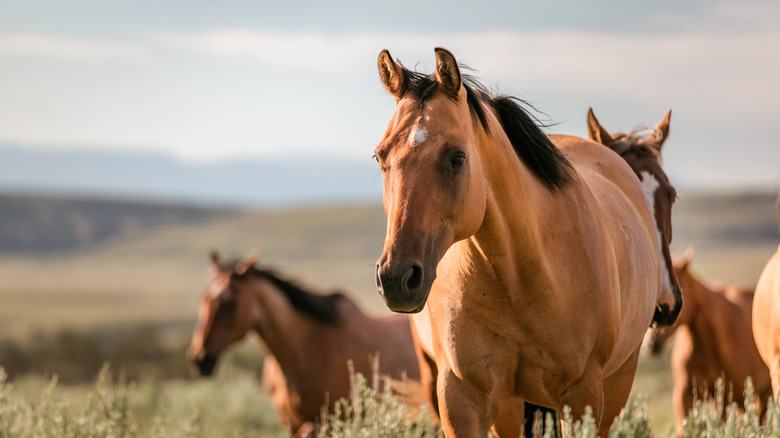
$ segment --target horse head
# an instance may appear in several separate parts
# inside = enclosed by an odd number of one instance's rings
[[[682,296],[679,283],[673,272],[673,265],[669,246],[672,239],[672,207],[678,195],[661,166],[661,153],[663,145],[669,133],[669,125],[671,110],[667,111],[662,120],[650,134],[642,138],[632,133],[619,133],[611,135],[600,125],[593,112],[590,108],[587,115],[589,135],[591,139],[607,146],[621,156],[635,172],[638,177],[655,222],[658,239],[663,260],[661,260],[663,285],[677,298]],[[675,307],[671,309],[657,309],[653,322],[671,326],[682,308],[682,299],[676,299]]]
[[[685,303],[682,307],[676,322],[673,326],[661,327],[650,328],[645,339],[645,347],[652,355],[659,354],[662,350],[667,340],[679,326],[691,324],[697,311],[697,304],[694,298],[695,290],[700,287],[699,282],[692,275],[689,268],[695,253],[692,248],[688,248],[680,259],[674,261],[673,267],[673,271],[678,282],[684,297]]]
[[[200,374],[206,376],[212,373],[220,354],[230,345],[242,339],[251,327],[249,318],[244,311],[247,307],[242,289],[258,257],[254,254],[238,263],[226,265],[221,265],[217,252],[211,252],[209,259],[210,280],[200,300],[198,320],[187,355],[189,360],[197,369]]]
[[[390,310],[407,313],[419,312],[424,306],[436,275],[437,265],[451,245],[474,234],[482,222],[485,211],[487,192],[479,154],[475,151],[477,131],[471,115],[475,110],[473,91],[465,88],[456,60],[450,52],[436,48],[436,75],[426,76],[408,70],[394,61],[386,50],[380,53],[378,63],[380,76],[386,88],[396,99],[396,109],[374,154],[383,174],[384,190],[383,199],[388,221],[384,250],[376,265],[376,281],[378,289]]]

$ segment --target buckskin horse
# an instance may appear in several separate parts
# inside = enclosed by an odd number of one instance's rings
[[[752,311],[753,319],[753,333],[755,341],[761,356],[770,371],[773,394],[777,400],[780,389],[780,247],[767,263],[757,283]],[[780,194],[777,203],[778,220],[780,223]]]
[[[753,338],[752,325],[753,292],[734,286],[714,289],[704,284],[690,272],[690,265],[694,254],[690,248],[681,260],[674,263],[674,272],[682,288],[685,304],[674,326],[653,329],[649,347],[652,353],[657,354],[661,352],[667,339],[674,333],[674,341],[671,359],[674,383],[673,402],[678,435],[683,432],[683,421],[694,406],[695,397],[703,398],[715,396],[717,379],[723,379],[732,401],[742,406],[755,400],[744,400],[745,383],[748,377],[752,379],[757,397],[760,417],[765,412],[767,399],[772,393],[769,371],[760,356]]]
[[[603,438],[629,396],[643,335],[653,319],[662,324],[672,324],[677,316],[674,295],[661,280],[661,256],[653,219],[639,181],[626,162],[601,144],[572,136],[546,136],[514,97],[492,97],[476,80],[462,75],[452,53],[436,48],[436,74],[429,76],[407,70],[383,50],[378,57],[379,74],[387,90],[396,97],[396,109],[375,152],[383,175],[385,209],[388,219],[384,250],[376,265],[377,287],[390,310],[411,314],[418,349],[435,375],[435,401],[446,436],[484,437],[490,426],[501,437],[504,414],[512,414],[523,401],[559,411],[567,404],[578,419],[590,405]]]
[[[270,355],[266,359],[263,370],[263,383],[269,391],[283,422],[294,436],[301,436],[318,428],[322,408],[349,395],[350,381],[347,362],[352,360],[355,371],[368,377],[373,374],[372,361],[378,354],[378,372],[396,380],[420,378],[408,319],[400,315],[375,318],[367,316],[350,300],[340,293],[321,295],[305,290],[295,283],[281,277],[273,271],[255,267],[256,257],[222,263],[216,253],[211,253],[209,266],[211,277],[200,301],[198,322],[187,355],[202,375],[211,375],[220,353],[252,331],[258,334]]]

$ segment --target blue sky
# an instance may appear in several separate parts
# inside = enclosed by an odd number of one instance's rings
[[[187,162],[225,161],[288,155],[311,159],[325,155],[370,161],[371,154],[393,110],[394,101],[379,84],[375,58],[384,47],[408,67],[431,72],[434,46],[446,47],[491,89],[527,99],[558,124],[547,131],[586,136],[585,115],[589,105],[610,132],[655,125],[667,109],[672,108],[671,134],[664,151],[664,163],[675,184],[698,187],[739,188],[758,185],[780,187],[780,145],[776,138],[780,112],[780,3],[776,1],[596,1],[364,2],[340,0],[326,2],[190,1],[116,1],[0,0],[0,142],[41,150],[73,148],[167,153]]]

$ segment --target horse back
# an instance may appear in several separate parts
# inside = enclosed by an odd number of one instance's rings
[[[654,223],[639,181],[635,173],[623,158],[610,149],[596,142],[578,137],[563,135],[551,135],[550,139],[570,160],[575,168],[584,176],[586,184],[594,184],[593,179],[586,175],[599,175],[607,180],[620,190],[640,215],[645,225],[652,232],[655,228]]]

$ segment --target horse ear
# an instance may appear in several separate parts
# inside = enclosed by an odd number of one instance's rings
[[[213,250],[209,252],[209,269],[212,274],[218,274],[220,271],[219,254],[217,250]]]
[[[612,138],[609,134],[600,124],[596,118],[591,107],[590,109],[589,107],[587,115],[587,124],[588,128],[589,138],[604,145],[608,145],[613,142]]]
[[[693,247],[689,246],[685,251],[683,257],[681,261],[681,267],[686,270],[692,261],[695,253]]]
[[[403,68],[393,60],[389,53],[386,49],[379,53],[378,62],[378,68],[381,79],[386,89],[399,100],[406,90],[406,76]]]
[[[669,125],[671,114],[671,108],[665,114],[662,120],[659,124],[648,138],[648,144],[656,151],[656,155],[660,156],[663,144],[668,136],[669,132]]]
[[[250,254],[238,263],[237,263],[235,267],[234,272],[239,275],[245,275],[249,270],[252,267],[258,262],[261,257],[260,251],[253,250]]]
[[[443,92],[451,98],[457,98],[462,84],[462,80],[457,63],[454,57],[448,50],[441,48],[435,48],[436,60],[436,76]]]

